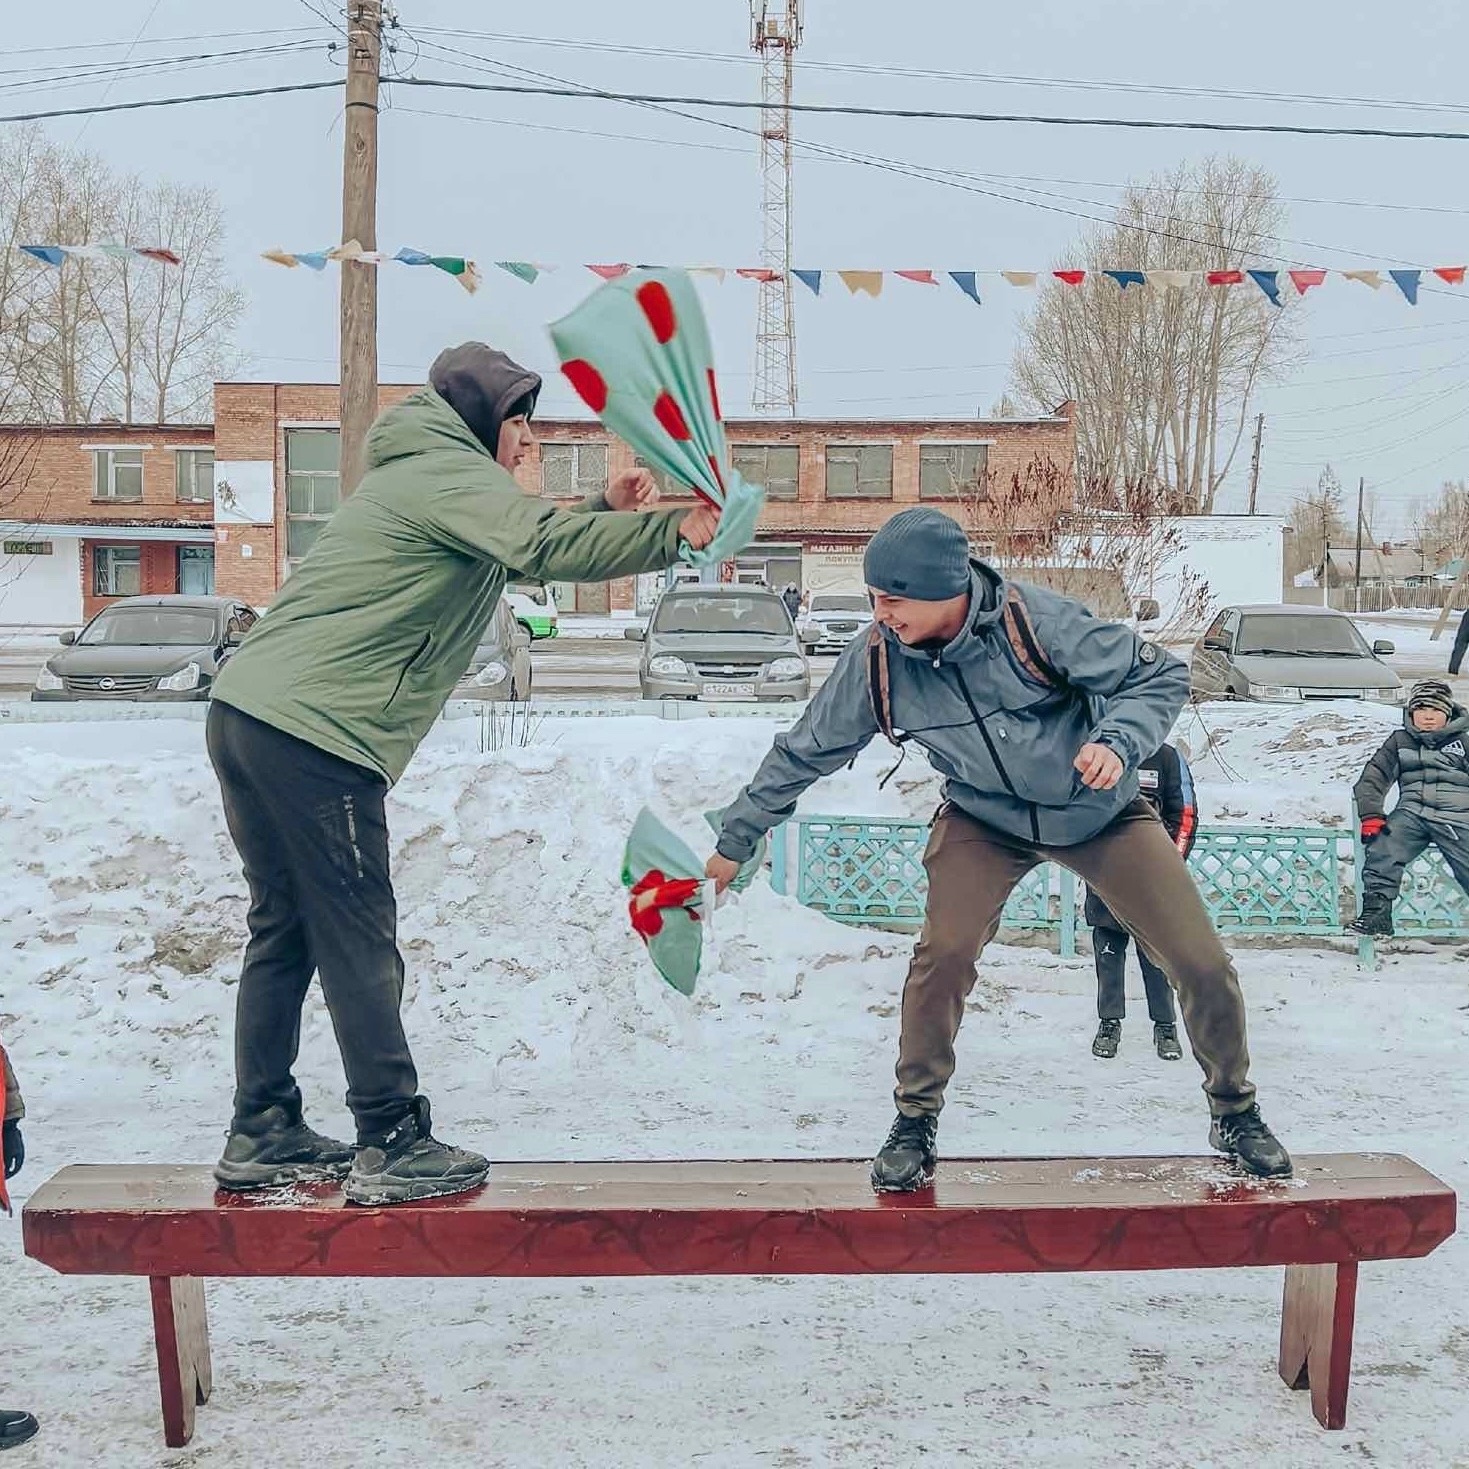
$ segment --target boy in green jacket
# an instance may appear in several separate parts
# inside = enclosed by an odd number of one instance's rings
[[[460,1192],[484,1182],[487,1159],[435,1141],[399,1014],[404,972],[398,949],[384,800],[466,670],[509,576],[562,581],[603,580],[666,568],[678,560],[680,540],[700,549],[714,537],[717,511],[625,513],[656,497],[646,470],[629,472],[570,514],[522,493],[511,474],[535,441],[529,423],[541,384],[538,376],[481,343],[442,352],[425,387],[379,417],[367,437],[367,472],[216,682],[206,741],[250,890],[249,937],[237,1000],[235,1116],[215,1177],[224,1189],[243,1190],[346,1175],[345,1192],[354,1203],[385,1204]],[[313,972],[318,973],[344,1063],[359,1142],[355,1150],[308,1129],[293,1074],[302,1006]]]

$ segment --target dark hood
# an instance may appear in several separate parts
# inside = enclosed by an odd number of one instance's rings
[[[533,407],[542,385],[540,376],[513,361],[509,356],[480,342],[470,342],[441,352],[430,368],[429,384],[454,410],[493,457],[497,453],[500,430],[514,403],[529,395]]]

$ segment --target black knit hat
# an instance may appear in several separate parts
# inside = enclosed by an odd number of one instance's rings
[[[1454,713],[1455,703],[1451,687],[1447,682],[1439,679],[1427,679],[1415,683],[1410,690],[1406,707],[1409,714],[1419,708],[1438,709],[1450,718]]]

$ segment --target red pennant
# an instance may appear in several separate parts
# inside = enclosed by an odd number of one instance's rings
[[[1327,273],[1324,269],[1292,269],[1287,272],[1298,293],[1303,296],[1308,289],[1323,284]]]
[[[893,272],[898,276],[916,283],[931,285],[938,285],[932,270],[898,270]]]
[[[740,277],[764,283],[778,281],[781,277],[781,272],[768,268],[737,268],[735,274]]]
[[[182,257],[171,249],[160,247],[139,247],[137,253],[141,256],[168,265],[177,266],[182,264]]]
[[[1242,270],[1218,270],[1208,272],[1206,276],[1207,284],[1211,286],[1238,285],[1243,282],[1244,276]]]
[[[1085,279],[1087,271],[1079,269],[1068,269],[1066,270],[1058,270],[1053,272],[1054,277],[1069,286],[1079,286]]]
[[[627,264],[597,265],[593,264],[586,266],[589,270],[603,279],[609,281],[619,278],[629,272],[631,267]]]
[[[1432,273],[1448,284],[1456,286],[1463,284],[1466,276],[1466,266],[1461,266],[1435,268]]]

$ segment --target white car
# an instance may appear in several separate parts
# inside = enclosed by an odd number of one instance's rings
[[[505,588],[503,600],[509,607],[516,620],[534,640],[555,638],[559,632],[557,607],[549,587],[512,583]]]
[[[856,635],[873,621],[871,602],[865,593],[828,592],[812,594],[806,611],[799,621],[798,630],[806,654],[825,653],[839,654]]]

